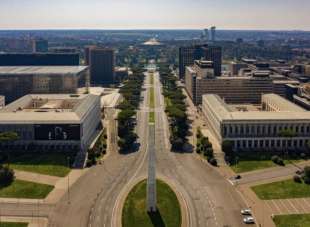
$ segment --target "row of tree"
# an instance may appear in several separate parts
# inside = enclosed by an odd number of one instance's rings
[[[217,166],[217,161],[214,156],[214,151],[212,145],[209,140],[208,137],[203,136],[203,135],[200,129],[199,130],[198,128],[196,137],[197,139],[196,148],[196,152],[199,154],[205,155],[203,156],[206,157],[209,163],[214,166]]]
[[[177,79],[171,72],[168,66],[162,65],[160,68],[160,78],[163,85],[163,94],[166,100],[166,113],[167,113],[170,125],[170,129],[171,133],[170,137],[170,141],[172,145],[172,150],[177,151],[182,151],[184,148],[184,146],[187,142],[187,137],[189,129],[188,120],[186,111],[187,107],[185,101],[186,96],[182,93],[182,89],[177,86]]]
[[[128,152],[132,151],[135,148],[131,145],[134,145],[137,139],[137,135],[134,130],[136,123],[136,112],[139,106],[141,99],[141,92],[143,84],[144,79],[143,70],[139,68],[137,69],[133,69],[133,74],[129,76],[127,80],[125,81],[123,86],[121,87],[120,92],[124,99],[122,103],[117,107],[121,110],[118,115],[118,133],[119,139],[118,143],[121,153]]]
[[[106,128],[101,134],[97,140],[93,148],[89,149],[88,151],[88,155],[87,166],[89,167],[93,165],[96,165],[98,160],[104,155],[106,154],[107,148],[107,137]]]

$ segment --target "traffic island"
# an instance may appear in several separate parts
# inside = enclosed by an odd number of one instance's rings
[[[160,180],[157,180],[157,211],[152,213],[148,213],[146,208],[147,202],[146,189],[147,191],[147,182],[148,181],[144,180],[137,184],[131,191],[127,197],[123,208],[122,215],[122,227],[134,227],[138,226],[149,227],[181,227],[182,221],[181,211],[179,202],[176,195],[173,191],[167,184]]]
[[[28,227],[28,223],[24,223],[10,222],[0,222],[0,226],[3,227]]]

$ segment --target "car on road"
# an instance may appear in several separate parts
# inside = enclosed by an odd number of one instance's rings
[[[243,220],[244,223],[247,224],[254,224],[255,222],[253,217],[251,216],[247,216],[249,217],[245,217]]]
[[[251,210],[249,209],[242,209],[241,212],[242,215],[251,215]]]
[[[233,178],[236,180],[240,180],[242,178],[241,175],[238,175]]]

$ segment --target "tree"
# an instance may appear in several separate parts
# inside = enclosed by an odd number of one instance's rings
[[[233,152],[233,142],[228,140],[226,140],[222,142],[222,150],[225,154],[229,154]]]
[[[12,142],[18,140],[19,138],[18,134],[15,132],[3,132],[1,133],[0,134],[0,140],[1,144],[3,141],[3,143]]]
[[[304,176],[303,179],[304,177],[304,181],[306,184],[310,184],[310,166],[306,166],[304,169]]]
[[[7,166],[0,165],[0,187],[5,187],[11,184],[14,180],[15,176],[14,171]]]

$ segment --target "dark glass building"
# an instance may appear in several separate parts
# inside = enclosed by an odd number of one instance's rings
[[[113,49],[96,47],[91,47],[87,50],[86,55],[90,58],[86,59],[86,63],[88,63],[90,67],[90,80],[92,85],[106,85],[113,84],[115,80],[115,56],[114,51]]]
[[[214,70],[214,75],[217,76],[221,76],[222,58],[222,48],[218,46],[216,46],[204,44],[205,45],[196,45],[184,47],[180,47],[179,50],[179,75],[180,79],[184,79],[185,77],[186,66],[189,66],[194,65],[194,61],[203,59],[208,61],[212,61],[213,62]]]
[[[33,53],[44,53],[48,52],[48,41],[44,39],[36,39],[32,41],[32,45]]]

